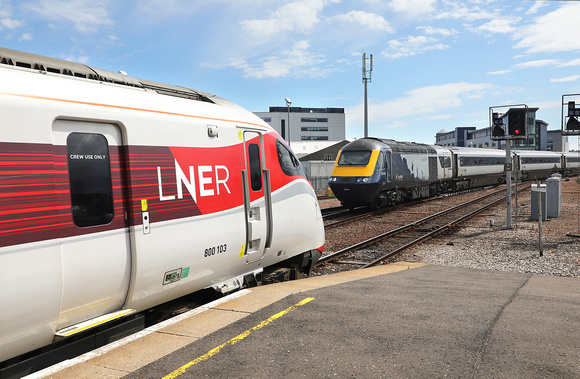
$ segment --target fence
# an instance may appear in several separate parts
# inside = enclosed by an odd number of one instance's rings
[[[327,193],[328,189],[328,183],[329,177],[325,176],[326,177],[317,176],[319,177],[309,177],[311,183],[317,195],[322,195]]]

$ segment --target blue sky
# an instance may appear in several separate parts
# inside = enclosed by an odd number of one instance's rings
[[[374,54],[372,81],[368,86],[369,106],[369,136],[432,143],[438,130],[466,126],[484,127],[489,125],[488,107],[522,103],[539,109],[537,117],[549,123],[549,130],[560,129],[562,95],[580,93],[580,1],[330,0],[68,0],[0,0],[0,46],[78,62],[113,71],[123,70],[132,76],[207,91],[228,99],[252,111],[267,111],[269,106],[283,106],[285,97],[291,98],[295,107],[344,107],[347,120],[347,138],[363,136],[363,114],[362,53]],[[569,141],[574,148],[578,138],[574,136]]]

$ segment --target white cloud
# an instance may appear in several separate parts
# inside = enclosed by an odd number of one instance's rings
[[[429,26],[425,27],[424,26],[420,26],[415,29],[420,30],[424,30],[425,34],[432,35],[440,35],[446,37],[458,34],[457,30],[453,29],[434,28],[434,27]]]
[[[267,40],[281,32],[309,33],[314,26],[319,23],[318,13],[321,11],[324,5],[323,0],[296,0],[282,6],[271,12],[268,18],[263,19],[245,20],[241,22],[242,28],[256,38]]]
[[[435,120],[437,116],[432,114],[461,106],[465,99],[472,99],[479,98],[492,87],[490,84],[480,83],[458,82],[460,83],[450,83],[438,86],[429,86],[415,89],[407,92],[405,97],[377,104],[369,104],[369,117],[373,123],[382,123],[401,118],[412,117],[430,117]],[[357,117],[363,118],[362,103],[346,111],[349,115],[349,123],[358,122]]]
[[[85,56],[65,55],[61,54],[60,57],[60,59],[78,63],[83,63],[85,64],[89,62],[89,57]]]
[[[580,29],[578,26],[578,20],[580,20],[580,3],[565,2],[561,7],[553,11],[535,19],[533,24],[519,28],[514,35],[514,39],[519,40],[514,46],[516,48],[526,49],[527,53],[550,53],[580,50]]]
[[[390,40],[388,43],[388,48],[380,53],[382,56],[394,59],[421,54],[428,51],[435,50],[443,50],[449,48],[449,46],[441,43],[440,44],[438,39],[433,37],[419,36],[409,36],[405,39],[399,40]]]
[[[41,0],[37,2],[29,4],[28,7],[43,17],[53,21],[61,21],[73,23],[76,29],[81,32],[95,32],[101,27],[109,26],[113,24],[112,20],[107,9],[109,5],[107,0]]]
[[[376,14],[362,11],[351,11],[347,13],[340,15],[334,17],[334,19],[342,22],[359,24],[367,28],[372,30],[383,31],[389,33],[394,33],[394,30],[388,21],[386,21],[383,17]]]
[[[565,82],[570,82],[578,80],[580,77],[580,75],[572,75],[574,76],[570,76],[556,79],[550,79],[550,82],[554,83]]]
[[[438,13],[433,17],[436,19],[444,19],[461,20],[465,22],[471,22],[479,20],[490,20],[498,16],[497,11],[490,11],[474,6],[471,7],[462,2],[443,1],[442,3],[449,9],[447,9]]]
[[[391,0],[389,3],[390,7],[396,12],[403,13],[410,17],[415,17],[426,14],[432,14],[435,10],[435,4],[438,0]]]
[[[33,40],[33,36],[32,33],[28,32],[23,34],[22,34],[20,38],[19,37],[19,41],[31,41]]]
[[[20,27],[22,24],[22,22],[11,18],[5,17],[7,18],[4,18],[0,19],[0,30],[5,28],[10,29],[14,29]]]
[[[538,60],[515,64],[514,67],[522,69],[525,68],[533,68],[550,66],[554,66],[560,64],[560,61],[555,59],[546,59],[542,60]]]
[[[576,58],[578,59],[569,60],[571,61],[565,62],[560,64],[559,67],[576,66],[580,65],[580,58]]]
[[[527,14],[535,14],[541,8],[548,5],[550,3],[547,1],[535,1],[532,6],[526,13]]]
[[[515,24],[522,19],[518,17],[511,17],[507,16],[505,17],[495,18],[483,24],[478,27],[472,28],[468,28],[468,30],[478,33],[488,33],[497,34],[495,33],[505,34],[513,32],[516,30]]]
[[[508,69],[509,70],[502,70],[490,72],[486,73],[489,75],[501,75],[510,73],[513,71]]]
[[[327,75],[332,70],[319,68],[319,65],[326,61],[321,55],[314,54],[309,51],[310,45],[308,41],[301,41],[294,44],[292,49],[283,51],[260,60],[261,65],[251,65],[244,59],[238,59],[230,61],[230,66],[243,72],[243,77],[260,79],[268,77],[285,77],[290,76],[294,78],[311,77],[322,77]]]

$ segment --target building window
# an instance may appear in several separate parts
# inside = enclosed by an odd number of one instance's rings
[[[332,154],[324,154],[324,161],[334,161],[333,156]]]
[[[328,140],[328,136],[301,136],[301,140],[304,141],[326,141]]]
[[[272,121],[272,118],[270,117],[262,117],[262,120],[269,123],[270,122]]]
[[[323,122],[327,123],[328,122],[328,118],[319,118],[307,117],[303,117],[302,119],[301,117],[301,122]]]
[[[301,127],[301,131],[305,131],[322,132],[328,132],[328,127]]]

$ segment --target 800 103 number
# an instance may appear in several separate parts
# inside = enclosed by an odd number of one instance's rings
[[[223,244],[205,249],[204,256],[204,257],[208,257],[212,256],[226,252],[227,248],[227,244]]]

